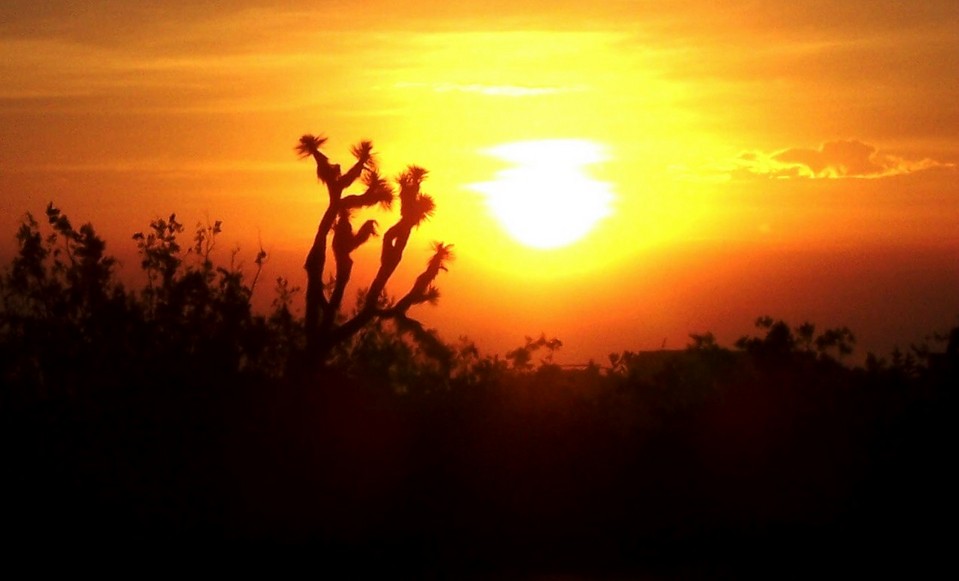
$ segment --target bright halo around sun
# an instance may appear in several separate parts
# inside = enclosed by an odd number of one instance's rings
[[[516,166],[497,172],[494,181],[472,184],[471,188],[484,194],[491,211],[509,234],[520,243],[534,248],[549,249],[567,246],[581,239],[593,229],[599,221],[611,213],[611,204],[614,197],[609,184],[592,178],[584,170],[585,166],[608,160],[604,147],[592,141],[568,139],[555,139],[507,143],[481,152],[509,162]]]

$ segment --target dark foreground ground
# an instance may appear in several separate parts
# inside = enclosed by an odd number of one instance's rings
[[[955,487],[955,393],[951,375],[920,381],[834,370],[818,379],[769,371],[738,380],[678,382],[687,389],[685,399],[654,381],[612,381],[586,373],[543,370],[491,386],[401,397],[343,378],[306,385],[298,382],[134,387],[83,397],[58,397],[8,404],[3,408],[3,524],[7,555],[86,553],[109,563],[120,554],[159,554],[167,564],[187,554],[222,555],[226,565],[272,554],[305,559],[319,572],[346,569],[352,578],[377,569],[415,578],[560,578],[567,579],[796,578],[897,572],[916,579],[954,570]]]

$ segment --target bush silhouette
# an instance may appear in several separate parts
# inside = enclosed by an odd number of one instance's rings
[[[0,280],[0,336],[6,359],[3,372],[8,393],[34,396],[54,390],[75,392],[161,382],[165,377],[177,385],[200,385],[214,380],[227,384],[240,374],[277,377],[285,370],[287,356],[302,342],[302,325],[290,312],[292,290],[284,279],[277,281],[278,294],[272,314],[255,314],[250,302],[266,253],[260,250],[253,261],[257,271],[249,283],[234,251],[228,266],[216,266],[211,258],[222,224],[198,225],[191,245],[183,249],[180,242],[184,228],[175,215],[152,221],[147,231],[133,234],[147,282],[142,290],[129,290],[117,281],[116,260],[106,254],[106,245],[89,223],[75,229],[67,217],[51,203],[46,210],[47,233],[32,215],[26,215],[17,233],[18,253]]]

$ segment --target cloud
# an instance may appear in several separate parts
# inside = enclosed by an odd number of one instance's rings
[[[455,92],[480,94],[490,96],[523,97],[549,95],[584,90],[580,87],[534,87],[514,85],[491,85],[476,83],[469,84],[449,83],[428,83],[403,82],[395,84],[396,88],[427,88],[439,93]]]
[[[744,152],[722,168],[729,177],[762,176],[781,179],[836,179],[849,178],[872,179],[908,174],[935,168],[952,167],[956,165],[927,158],[912,160],[879,151],[875,146],[856,140],[841,140],[823,143],[819,148],[794,147],[770,153],[755,151]]]
[[[896,163],[887,166],[877,159],[875,147],[856,140],[825,142],[819,149],[801,148],[791,148],[773,155],[772,159],[777,162],[805,168],[815,176],[839,177],[850,176],[870,176],[882,174],[890,167],[895,167]]]
[[[98,162],[94,161],[85,163],[61,163],[45,162],[20,164],[0,170],[0,173],[17,174],[83,174],[106,173],[132,173],[156,175],[171,175],[194,176],[199,174],[276,173],[285,173],[299,171],[296,162],[266,162],[259,160],[226,159],[222,160],[148,160],[125,160]]]

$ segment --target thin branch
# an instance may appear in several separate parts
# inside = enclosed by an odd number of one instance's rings
[[[356,163],[343,175],[338,178],[338,184],[341,189],[345,189],[351,185],[354,181],[360,177],[364,169],[366,169],[372,158],[372,141],[365,140],[354,146],[351,151],[357,159]]]
[[[440,271],[446,271],[445,263],[453,258],[452,251],[452,245],[448,245],[438,241],[434,246],[434,254],[428,262],[425,270],[418,276],[409,292],[397,302],[393,310],[404,315],[412,305],[427,302],[432,302],[438,299],[439,294],[433,283]]]
[[[393,189],[388,182],[375,171],[370,171],[363,176],[363,182],[368,186],[363,194],[346,196],[342,198],[341,202],[343,209],[352,209],[362,207],[367,207],[379,204],[385,209],[391,208],[394,197]]]

